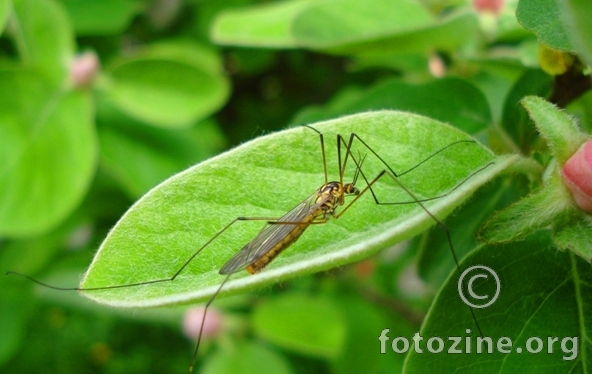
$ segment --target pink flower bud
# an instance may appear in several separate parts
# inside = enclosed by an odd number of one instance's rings
[[[100,63],[96,54],[92,52],[86,52],[74,58],[70,70],[70,75],[75,87],[89,87],[100,69]]]
[[[485,12],[490,12],[495,14],[499,14],[504,4],[504,0],[473,0],[473,6],[475,10],[482,13]]]
[[[562,175],[564,183],[571,192],[577,206],[585,212],[592,213],[592,140],[589,140],[580,147],[563,166]]]
[[[183,330],[186,336],[194,340],[198,339],[203,318],[206,311],[204,307],[196,307],[198,308],[193,308],[186,311],[183,322]],[[215,336],[221,329],[222,321],[222,317],[219,311],[214,308],[210,308],[207,312],[202,333],[202,338]]]

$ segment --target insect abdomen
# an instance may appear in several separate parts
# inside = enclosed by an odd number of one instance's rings
[[[246,269],[250,274],[254,274],[259,272],[276,257],[284,250],[296,241],[302,234],[308,226],[303,224],[295,224],[293,230],[280,241],[272,248],[259,258],[250,264]]]

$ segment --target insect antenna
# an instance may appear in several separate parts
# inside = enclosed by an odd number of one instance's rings
[[[354,161],[356,165],[356,169],[352,180],[352,185],[356,184],[358,179],[361,172],[362,166],[365,160],[367,155],[361,156],[361,155],[358,151],[358,157],[360,161],[356,161],[354,157],[352,156],[351,156]]]

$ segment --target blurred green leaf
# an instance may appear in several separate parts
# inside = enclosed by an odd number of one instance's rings
[[[529,154],[534,140],[538,135],[535,126],[524,109],[519,103],[522,98],[528,95],[533,95],[545,97],[550,93],[552,82],[552,77],[539,70],[530,69],[525,71],[519,79],[515,83],[505,98],[501,124],[508,138],[514,142],[510,146],[510,150],[521,150],[523,154]]]
[[[428,69],[430,61],[430,55],[422,52],[418,53],[402,54],[395,53],[380,55],[361,55],[351,56],[350,58],[352,62],[349,66],[352,71],[360,71],[381,68],[386,68],[395,71],[404,71],[411,76],[425,77],[428,73]]]
[[[440,373],[473,373],[478,366],[482,372],[506,373],[525,372],[549,373],[566,372],[584,372],[592,351],[592,345],[586,337],[592,335],[592,321],[586,307],[592,303],[592,273],[588,264],[570,253],[557,251],[552,245],[548,233],[541,232],[523,242],[491,247],[484,246],[470,254],[460,265],[463,270],[472,265],[483,265],[489,267],[499,276],[501,287],[499,298],[489,307],[475,310],[475,314],[485,337],[491,337],[493,344],[493,353],[476,353],[478,332],[472,319],[468,306],[463,303],[458,292],[458,274],[454,271],[436,297],[421,331],[423,353],[410,352],[406,361],[403,373],[423,373],[436,371]],[[452,342],[445,339],[452,336],[463,338],[458,347],[464,354],[431,354],[426,351],[426,341],[432,337],[441,337],[448,350]],[[473,292],[478,295],[495,295],[495,286],[490,277],[474,281]],[[542,340],[543,350],[537,354],[531,354],[526,350],[527,340],[534,337]],[[511,353],[503,354],[498,351],[497,342],[502,336],[512,339]],[[471,354],[467,354],[465,347],[467,336],[471,339]],[[550,354],[549,337],[558,337]],[[538,342],[533,342],[531,347],[536,348]],[[562,340],[570,337],[578,340]],[[522,354],[516,351],[520,347]]]
[[[494,212],[506,207],[521,197],[516,181],[496,180],[478,191],[472,199],[471,203],[464,206],[447,219],[445,223],[449,230],[457,258],[462,258],[480,245],[475,234],[481,226]],[[457,268],[444,232],[437,227],[425,233],[416,242],[420,249],[417,262],[418,272],[422,278],[431,284],[434,289],[439,289],[452,270]]]
[[[110,79],[104,87],[105,92],[112,103],[130,115],[148,123],[165,128],[187,127],[219,110],[229,96],[229,82],[222,72],[221,58],[211,48],[188,42],[165,42],[141,49],[135,56],[120,59],[110,66]]]
[[[425,53],[435,49],[446,50],[457,48],[474,39],[478,29],[478,23],[474,13],[456,13],[429,24],[419,25],[413,28],[388,32],[359,40],[354,39],[328,45],[312,44],[312,48],[319,48],[325,52],[343,55],[386,56],[393,54]],[[314,42],[311,37],[310,43]]]
[[[573,51],[573,47],[568,37],[568,33],[560,15],[559,0],[520,0],[516,12],[516,16],[519,22],[527,29],[535,34],[541,42],[553,48],[565,51]]]
[[[565,0],[557,2],[560,9],[562,22],[565,26],[568,32],[568,37],[574,46],[575,52],[582,56],[586,60],[589,65],[592,64],[592,25],[589,21],[588,15],[592,13],[592,4],[587,0]]]
[[[92,106],[89,95],[83,92],[57,92],[38,75],[26,70],[0,71],[0,76],[4,89],[0,95],[0,143],[0,157],[3,161],[0,165],[0,234],[11,236],[19,236],[45,232],[60,223],[80,202],[86,192],[94,172],[96,157],[96,140],[92,120]]]
[[[501,123],[502,111],[506,97],[511,88],[519,77],[524,73],[524,66],[518,64],[514,61],[509,61],[506,59],[500,59],[495,58],[484,60],[477,60],[481,71],[466,78],[468,82],[477,87],[486,98],[490,108],[492,119],[492,123]]]
[[[225,141],[217,125],[212,120],[206,120],[189,128],[177,129],[160,129],[138,123],[124,116],[112,114],[99,118],[99,138],[101,146],[101,164],[109,174],[115,177],[131,198],[138,198],[160,182],[190,165],[194,164],[218,153],[223,149]]]
[[[211,36],[216,43],[231,45],[290,48],[301,47],[332,53],[348,55],[384,55],[422,52],[436,48],[447,49],[459,46],[474,38],[473,31],[477,33],[477,20],[474,14],[468,13],[454,14],[437,22],[422,5],[402,0],[373,0],[369,2],[361,2],[353,0],[336,0],[317,2],[297,0],[270,5],[259,5],[241,9],[229,10],[221,13],[212,27]]]
[[[292,34],[292,22],[299,12],[315,2],[309,0],[293,0],[276,3],[259,4],[241,8],[224,10],[218,14],[211,27],[210,35],[213,42],[220,44],[264,47],[293,48],[297,46]]]
[[[352,296],[338,293],[335,297],[347,322],[347,334],[340,354],[331,360],[331,372],[341,374],[353,374],[366,372],[370,373],[385,372],[400,372],[403,365],[404,356],[385,355],[379,354],[377,359],[377,346],[372,344],[383,329],[389,328],[391,335],[407,335],[416,331],[412,325],[392,310],[385,310],[380,306],[370,303],[360,295]]]
[[[205,363],[200,373],[205,374],[250,374],[263,373],[292,374],[294,372],[289,363],[284,356],[271,349],[259,344],[249,343],[241,343],[232,351],[219,351],[212,355]]]
[[[587,91],[587,92],[574,101],[569,104],[567,110],[568,108],[569,113],[574,115],[578,118],[580,127],[584,132],[592,134],[592,91]]]
[[[526,39],[532,38],[532,33],[525,29],[518,21],[516,17],[516,8],[520,0],[503,1],[503,6],[500,13],[496,14],[497,22],[497,27],[495,39],[500,42],[505,43],[514,43],[522,41]],[[492,21],[488,14],[482,14],[482,22],[486,24]],[[491,4],[495,4],[495,1],[492,1]],[[477,4],[475,1],[473,4]]]
[[[87,288],[145,281],[171,276],[192,253],[232,220],[240,216],[279,217],[312,193],[323,181],[318,138],[309,128],[298,128],[260,138],[172,177],[153,190],[128,211],[103,243],[82,285]],[[298,274],[312,273],[364,258],[390,244],[412,236],[435,222],[416,203],[377,207],[368,195],[350,210],[357,212],[308,229],[313,232],[322,230],[323,235],[305,235],[289,250],[275,261],[273,268],[253,277],[241,273],[232,278],[220,293],[235,293],[290,278]],[[468,137],[454,128],[427,118],[406,113],[383,111],[364,113],[318,124],[314,127],[325,134],[329,167],[335,164],[336,151],[333,141],[336,133],[348,134],[353,131],[362,138],[396,170],[406,170],[451,143]],[[218,271],[231,255],[259,232],[263,223],[250,221],[238,223],[210,244],[175,281],[137,287],[86,292],[85,296],[101,302],[123,306],[158,305],[206,299],[216,290],[221,279]],[[492,154],[476,143],[461,143],[437,155],[400,179],[417,196],[426,198],[442,195],[463,181],[462,186],[446,196],[423,204],[434,214],[444,216],[476,189],[512,163],[512,158],[499,158],[491,165],[466,181],[467,175],[493,160]],[[390,179],[377,184],[375,190],[383,200],[394,202],[413,201]],[[364,162],[365,173],[371,178],[386,167],[371,155]],[[369,151],[358,143],[352,153]],[[287,192],[278,193],[278,186],[289,186]],[[331,170],[331,178],[337,178],[336,172]],[[344,178],[351,178],[352,169]]]
[[[27,339],[20,354],[3,367],[3,372],[12,373],[82,373],[90,371],[102,371],[108,373],[187,373],[190,357],[187,339],[179,335],[177,331],[164,326],[135,323],[130,320],[117,320],[114,316],[104,312],[83,313],[78,311],[45,304],[34,309],[35,313],[26,326]]]
[[[77,35],[81,36],[88,35],[111,35],[123,32],[131,22],[133,17],[141,10],[141,3],[137,0],[61,0],[73,24],[73,27]]]
[[[0,365],[4,364],[17,352],[21,345],[25,343],[26,333],[25,327],[31,314],[31,310],[30,305],[32,301],[26,294],[28,291],[19,286],[3,284],[0,290],[0,317],[3,326],[2,331],[2,339],[0,339]]]
[[[403,0],[374,0],[363,2],[352,0],[331,0],[322,2],[311,3],[308,7],[300,11],[297,17],[293,19],[292,31],[298,45],[302,45],[315,49],[323,49],[378,39],[407,32],[430,25],[433,21],[431,14],[420,4]]]
[[[35,286],[35,291],[40,299],[50,304],[75,310],[98,316],[115,316],[136,323],[158,324],[178,330],[180,328],[179,323],[182,319],[187,309],[186,307],[154,308],[148,309],[121,309],[98,305],[94,303],[89,303],[76,292],[72,291],[58,292],[54,290],[39,286]],[[75,267],[67,263],[57,261],[54,265],[51,271],[43,276],[43,281],[53,285],[59,285],[68,286],[74,284],[79,281],[80,275],[85,271],[85,266]]]
[[[356,87],[344,87],[334,95],[323,105],[314,105],[305,107],[295,114],[295,115],[290,121],[290,126],[298,126],[304,124],[330,119],[341,115],[354,113],[350,110],[350,106],[355,105],[360,99],[365,97],[368,91],[371,91],[373,87],[367,90]],[[389,110],[393,108],[385,108]]]
[[[13,0],[14,8],[14,15],[17,26],[14,31],[15,43],[19,51],[21,59],[26,66],[32,67],[44,73],[51,83],[59,87],[64,86],[68,78],[69,69],[74,53],[74,36],[70,25],[70,21],[61,6],[53,0]]]
[[[388,80],[377,84],[364,91],[357,90],[354,94],[335,97],[336,102],[331,102],[324,107],[316,107],[305,109],[290,122],[297,124],[307,123],[370,110],[377,108],[407,111],[427,116],[451,124],[460,129],[471,134],[475,134],[485,129],[492,121],[489,106],[485,97],[481,91],[471,84],[463,80],[450,77],[428,82],[424,84],[409,84],[397,79]]]
[[[292,292],[268,299],[257,306],[253,314],[253,328],[257,335],[287,350],[316,357],[333,358],[340,353],[346,333],[346,324],[344,318],[337,305],[327,298],[320,296],[313,296]]]
[[[11,4],[12,6],[11,0],[0,0],[0,35],[4,34],[3,33],[5,24],[10,14],[11,8]]]
[[[71,222],[66,221],[66,224],[47,234],[25,239],[11,241],[4,245],[0,254],[0,274],[4,274],[8,271],[13,271],[26,274],[35,274],[45,267],[56,253],[63,249],[67,240],[67,236],[73,228]],[[18,280],[14,279],[15,283]]]

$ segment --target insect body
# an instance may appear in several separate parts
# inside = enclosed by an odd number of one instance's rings
[[[245,268],[249,273],[254,274],[259,272],[277,256],[297,240],[311,224],[324,223],[332,216],[336,217],[335,209],[345,203],[344,195],[359,195],[360,191],[351,182],[345,185],[341,182],[333,181],[323,185],[316,192],[293,209],[266,228],[219,269],[219,274],[231,274]]]

